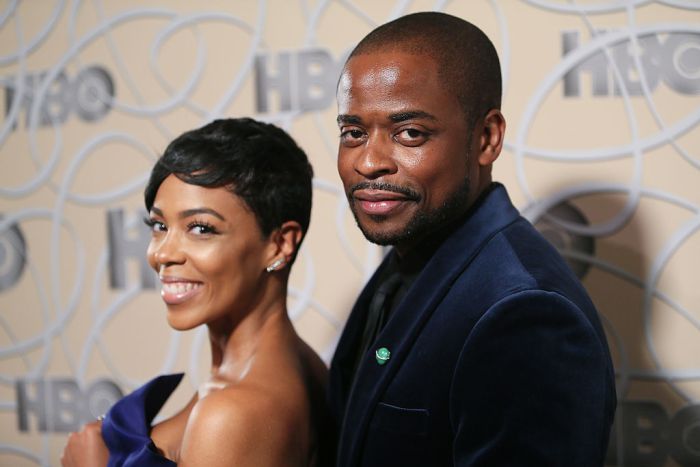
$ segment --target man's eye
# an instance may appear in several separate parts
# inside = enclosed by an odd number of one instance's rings
[[[407,128],[398,132],[395,137],[395,140],[401,144],[409,146],[416,146],[424,143],[429,138],[429,134],[425,132],[418,129],[412,128]]]
[[[366,134],[363,130],[356,128],[341,129],[340,139],[341,144],[347,147],[355,147],[361,145],[364,140]]]
[[[341,138],[346,139],[358,139],[362,137],[363,136],[363,132],[361,130],[357,129],[348,129],[350,130],[345,130],[341,131]]]
[[[423,136],[422,132],[416,129],[407,129],[402,131],[402,132],[406,137],[414,139]]]

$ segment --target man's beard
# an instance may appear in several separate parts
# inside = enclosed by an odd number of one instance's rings
[[[401,244],[418,240],[427,236],[459,217],[466,211],[470,187],[469,179],[465,178],[463,182],[455,192],[439,207],[428,211],[418,211],[401,231],[389,232],[374,232],[364,228],[358,220],[355,204],[351,201],[350,206],[358,226],[368,241],[383,246]]]

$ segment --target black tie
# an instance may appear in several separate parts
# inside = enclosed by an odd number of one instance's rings
[[[386,323],[390,310],[391,312],[392,299],[402,283],[401,277],[397,271],[391,274],[380,284],[370,302],[364,331],[358,349],[355,365],[355,373],[365,353],[372,345]]]

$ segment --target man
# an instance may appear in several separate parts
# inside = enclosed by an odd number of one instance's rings
[[[351,313],[331,365],[330,400],[340,431],[337,461],[339,466],[602,466],[616,402],[613,371],[606,340],[592,302],[559,255],[513,207],[503,186],[492,182],[491,168],[502,148],[506,121],[500,111],[501,75],[496,50],[481,30],[459,18],[439,13],[421,13],[405,16],[375,29],[357,45],[344,66],[337,90],[340,134],[338,169],[358,226],[371,242],[394,247],[361,293]]]

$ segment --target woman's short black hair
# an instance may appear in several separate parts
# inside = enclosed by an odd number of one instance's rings
[[[289,220],[298,221],[305,235],[309,226],[312,197],[312,186],[313,170],[305,153],[285,131],[274,125],[247,118],[233,118],[216,120],[200,128],[185,132],[170,143],[153,168],[144,193],[146,209],[151,211],[159,185],[171,174],[189,184],[212,188],[225,187],[242,199],[255,215],[263,236],[267,237],[273,230]]]

